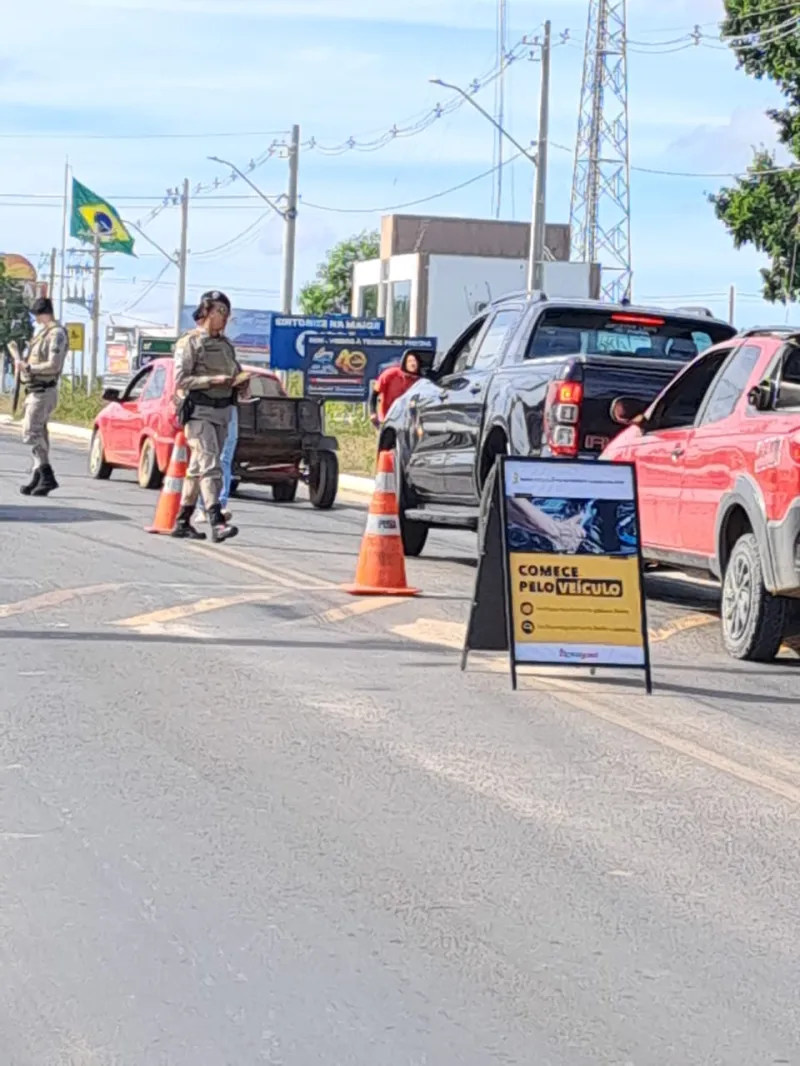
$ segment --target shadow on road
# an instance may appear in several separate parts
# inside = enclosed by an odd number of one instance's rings
[[[14,522],[38,524],[67,524],[85,522],[112,521],[130,521],[130,517],[126,515],[82,508],[60,506],[55,503],[40,506],[34,505],[0,505],[0,522]]]

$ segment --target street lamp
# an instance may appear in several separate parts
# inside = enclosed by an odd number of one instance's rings
[[[287,212],[278,207],[276,202],[267,197],[243,171],[231,162],[216,156],[209,156],[208,159],[228,167],[246,182],[269,207],[285,221],[287,218]],[[285,196],[281,196],[280,199],[285,199]]]
[[[525,148],[490,114],[476,102],[472,95],[460,87],[437,78],[428,79],[432,83],[457,93],[486,119],[505,138],[515,146],[537,169],[534,182],[527,287],[529,292],[543,289],[543,262],[546,252],[546,190],[548,134],[550,56],[551,25],[548,20],[545,24],[542,48],[542,78],[538,146],[535,155]]]
[[[479,105],[471,94],[457,85],[445,81],[439,78],[429,78],[430,83],[455,92],[461,96],[474,108],[511,143],[535,166],[537,166],[537,157],[529,149],[524,147],[501,125],[494,119],[492,115]]]

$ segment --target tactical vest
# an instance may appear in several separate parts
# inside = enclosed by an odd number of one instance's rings
[[[52,335],[55,331],[64,329],[58,322],[54,322],[41,331],[31,342],[26,358],[27,364],[35,366],[47,361],[49,357],[46,351],[48,339],[52,339]],[[52,387],[57,383],[59,374],[55,374],[52,378],[45,379],[39,378],[33,380],[26,384],[25,389],[27,393],[40,392]]]
[[[233,346],[224,336],[212,337],[204,331],[196,331],[192,341],[194,352],[193,376],[223,376],[232,377],[238,373],[239,369]],[[192,400],[197,404],[220,402],[233,399],[234,391],[230,386],[213,386],[201,391],[193,390],[190,394]]]

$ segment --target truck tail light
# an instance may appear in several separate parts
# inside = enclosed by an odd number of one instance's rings
[[[562,373],[562,377],[550,383],[545,403],[544,418],[545,440],[551,454],[558,457],[573,458],[577,456],[579,451],[579,436],[581,409],[584,393],[582,380],[573,380],[581,370],[578,364],[568,364]]]

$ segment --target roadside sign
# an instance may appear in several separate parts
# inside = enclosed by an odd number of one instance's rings
[[[484,539],[462,663],[463,670],[470,650],[508,650],[513,688],[517,665],[550,665],[644,669],[647,691],[651,691],[650,663],[642,575],[635,469],[632,464],[503,456],[495,467],[491,511]]]
[[[365,338],[352,335],[329,334],[305,336],[304,344],[304,394],[309,397],[362,403],[368,401],[371,384],[383,370],[399,362],[404,352],[411,347],[430,352],[432,362],[436,352],[436,338],[374,337]]]
[[[271,328],[274,312],[255,309],[246,309],[234,307],[226,327],[226,335],[241,358],[248,361],[254,361],[262,364],[269,358]],[[181,315],[181,332],[197,328],[193,316],[195,305],[183,307]]]
[[[165,338],[139,337],[136,368],[139,369],[155,359],[165,357],[172,357],[178,337]]]
[[[270,340],[270,365],[272,369],[293,370],[303,370],[306,352],[305,343],[308,336],[333,333],[345,334],[356,337],[381,337],[385,335],[385,323],[383,319],[363,319],[342,315],[330,315],[318,317],[302,316],[284,316],[276,315],[272,317]]]
[[[73,352],[78,351],[84,351],[85,347],[85,327],[83,323],[66,323],[65,327],[68,337],[69,351]]]

